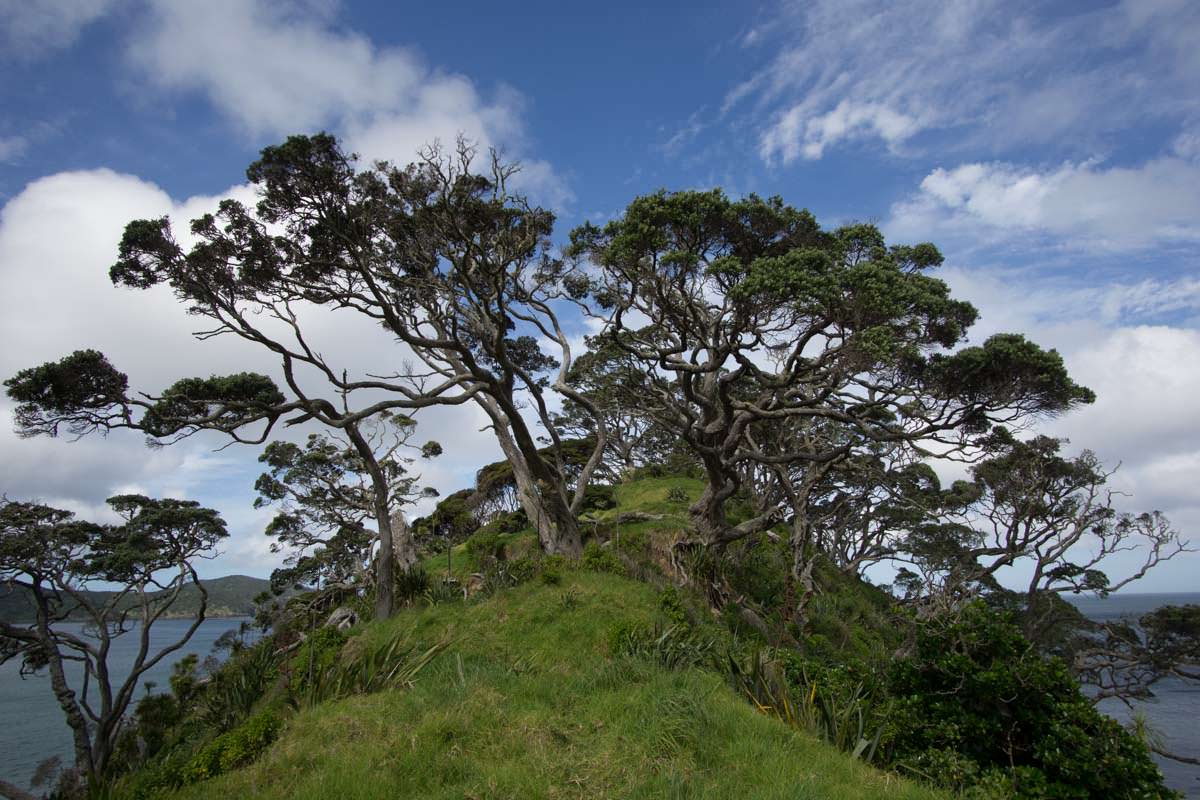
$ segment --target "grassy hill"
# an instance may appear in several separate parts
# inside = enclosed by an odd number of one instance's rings
[[[175,797],[352,798],[912,798],[940,797],[937,792],[872,768],[826,744],[758,712],[715,673],[701,668],[670,669],[650,659],[619,654],[613,647],[613,632],[651,623],[660,612],[653,587],[615,575],[571,571],[556,586],[530,582],[471,604],[451,603],[404,611],[392,620],[369,625],[347,643],[343,657],[397,637],[426,644],[449,639],[450,645],[419,674],[411,688],[354,697],[305,709],[288,720],[278,740],[254,764],[183,789]]]
[[[204,580],[203,584],[208,593],[207,617],[250,616],[254,611],[253,597],[269,588],[269,581],[242,575],[232,575],[219,578]],[[10,587],[0,584],[0,621],[18,623],[32,621],[35,616],[34,605],[26,590],[20,587]],[[187,586],[166,615],[173,617],[194,617],[199,607],[199,593],[194,586]],[[111,593],[99,591],[85,593],[101,603]],[[83,620],[83,614],[72,612],[71,618]]]

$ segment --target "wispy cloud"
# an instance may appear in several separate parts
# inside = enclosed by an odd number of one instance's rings
[[[1014,146],[1060,142],[1065,133],[1073,134],[1072,143],[1087,145],[1115,129],[1151,118],[1184,119],[1200,110],[1195,84],[1200,77],[1200,57],[1193,43],[1200,38],[1200,5],[1183,0],[1129,1],[1082,13],[1049,15],[1045,4],[999,0],[911,0],[907,2],[816,0],[784,4],[777,21],[789,33],[773,37],[781,46],[769,64],[727,94],[724,108],[746,105],[760,118],[759,153],[769,163],[821,158],[833,144],[874,139],[893,149],[924,132],[954,130],[956,137],[1001,151]]]
[[[0,0],[0,55],[30,60],[43,58],[74,43],[82,29],[117,6],[120,0]]]

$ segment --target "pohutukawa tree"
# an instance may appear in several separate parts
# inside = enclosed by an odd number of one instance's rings
[[[121,495],[107,501],[124,521],[118,525],[102,525],[74,519],[73,513],[37,504],[4,500],[0,505],[0,584],[25,591],[33,606],[34,620],[26,624],[0,622],[0,662],[22,658],[22,671],[47,669],[53,691],[73,734],[76,776],[90,782],[105,776],[124,724],[126,712],[145,673],[182,647],[205,619],[207,593],[195,570],[197,561],[211,555],[216,544],[227,535],[224,521],[215,512],[190,501]],[[151,629],[190,586],[198,605],[192,622],[179,637],[165,644],[151,644]],[[109,664],[109,656],[116,638],[128,635],[137,639],[128,673]],[[77,625],[61,624],[67,621],[87,623],[87,631],[81,634]]]
[[[378,535],[373,529],[376,502],[373,483],[367,466],[350,442],[339,436],[313,433],[303,446],[287,441],[270,442],[259,459],[269,470],[257,479],[255,507],[278,506],[280,510],[267,527],[266,534],[274,539],[271,552],[287,552],[284,567],[272,573],[272,586],[279,591],[298,584],[344,592],[368,588],[378,555],[372,552]],[[393,509],[392,530],[405,530],[401,508],[421,497],[437,496],[433,489],[416,487],[420,476],[409,471],[414,460],[407,451],[428,458],[441,454],[440,445],[430,441],[419,447],[409,443],[417,425],[411,418],[383,413],[361,429],[386,478]],[[403,564],[405,553],[397,552],[397,560]]]
[[[568,384],[589,399],[606,424],[607,442],[598,476],[611,482],[618,482],[630,476],[637,468],[652,464],[663,464],[669,456],[673,442],[665,430],[643,411],[641,399],[628,389],[641,383],[643,376],[640,364],[625,351],[604,338],[586,337],[585,342],[589,349],[576,359],[567,377]],[[596,436],[596,416],[569,398],[563,403],[563,413],[554,416],[555,427],[562,435],[578,439],[588,439]]]
[[[548,240],[554,217],[507,188],[516,168],[491,157],[486,176],[473,172],[474,150],[462,143],[452,155],[430,148],[420,162],[401,170],[382,162],[360,172],[331,135],[293,136],[280,146],[268,147],[246,173],[260,199],[253,210],[230,198],[190,225],[196,244],[186,251],[175,239],[167,218],[130,222],[110,274],[115,284],[139,289],[167,283],[190,312],[213,323],[201,338],[232,334],[263,348],[277,358],[285,388],[257,373],[182,380],[157,396],[130,392],[126,378],[97,351],[81,351],[60,361],[25,370],[5,384],[18,403],[17,424],[24,435],[134,428],[166,442],[203,430],[218,430],[241,442],[263,443],[281,418],[289,424],[311,422],[341,431],[352,443],[372,477],[380,542],[378,614],[390,614],[394,548],[401,553],[402,568],[416,560],[408,533],[393,548],[387,478],[359,429],[363,422],[384,411],[399,413],[438,404],[478,403],[488,415],[499,442],[514,469],[521,501],[546,551],[577,555],[582,548],[574,511],[581,506],[587,478],[601,459],[605,431],[599,423],[592,456],[573,492],[564,482],[560,440],[552,427],[547,394],[555,390],[590,410],[593,405],[564,382],[571,365],[571,347],[553,308],[574,268],[554,256]],[[422,365],[355,377],[323,355],[304,331],[304,310],[313,307],[360,314],[380,324],[399,343],[391,366],[415,357]],[[525,410],[550,431],[551,446],[541,452]],[[542,351],[547,342],[559,356],[556,360]]]
[[[924,492],[929,503],[925,524],[912,526],[898,554],[918,569],[904,576],[923,603],[955,602],[996,584],[996,576],[1016,565],[1028,573],[1022,593],[1023,630],[1031,640],[1042,641],[1047,630],[1054,627],[1059,606],[1049,600],[1052,595],[1087,592],[1107,595],[1143,578],[1154,567],[1188,549],[1188,544],[1159,511],[1130,514],[1115,507],[1119,494],[1105,487],[1110,474],[1091,451],[1069,459],[1060,455],[1062,441],[1041,435],[1023,443],[1000,431],[989,441],[991,456],[971,467],[972,481],[960,481],[948,489]],[[1124,555],[1127,569],[1121,575],[1111,574]]]
[[[604,322],[604,334],[638,363],[646,378],[633,388],[654,420],[690,447],[703,464],[707,487],[690,511],[701,544],[717,548],[773,526],[780,516],[773,508],[734,524],[727,518],[726,505],[742,488],[743,463],[818,469],[849,456],[864,443],[939,443],[946,452],[967,452],[976,437],[996,424],[1010,424],[1092,401],[1093,393],[1070,380],[1059,356],[1013,334],[995,335],[980,345],[958,349],[977,314],[970,304],[952,298],[946,284],[926,273],[943,261],[934,245],[887,246],[877,228],[864,224],[823,231],[810,213],[787,206],[779,198],[731,200],[718,191],[659,193],[635,199],[623,216],[601,228],[585,225],[572,233],[571,254],[588,263],[595,273],[575,290],[588,312]],[[839,431],[836,436],[799,438],[790,446],[767,451],[753,440],[754,426],[816,420]],[[793,541],[795,572],[803,570],[803,541]]]

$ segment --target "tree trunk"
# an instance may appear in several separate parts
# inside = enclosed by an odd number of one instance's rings
[[[77,772],[90,777],[94,775],[94,769],[87,722],[72,689],[67,685],[62,659],[50,638],[49,623],[49,612],[46,599],[39,586],[35,584],[32,589],[37,607],[37,626],[39,638],[46,655],[52,690],[64,713],[72,733],[75,758],[75,768]]]
[[[395,566],[401,570],[410,571],[419,561],[416,544],[411,529],[403,512],[398,508],[392,512],[390,519]]]
[[[376,559],[376,597],[375,615],[377,619],[387,619],[395,612],[394,595],[395,567],[409,571],[417,561],[416,548],[406,523],[398,531],[394,530],[390,492],[387,479],[370,445],[354,424],[345,428],[348,437],[363,461],[371,478],[373,497],[373,509],[378,532],[379,547]]]
[[[811,543],[811,529],[806,508],[808,489],[807,486],[801,493],[800,501],[794,505],[791,538],[792,559],[791,576],[793,584],[796,588],[792,616],[794,622],[802,628],[806,620],[806,606],[816,591],[812,577],[815,561],[809,551]]]
[[[513,470],[519,502],[536,532],[543,551],[552,555],[561,555],[573,560],[582,555],[582,538],[578,524],[559,488],[535,477],[529,463],[511,433],[502,411],[490,399],[476,396],[479,403],[492,420],[497,439]]]

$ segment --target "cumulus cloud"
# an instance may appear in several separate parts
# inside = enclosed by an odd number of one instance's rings
[[[44,57],[57,50],[70,46],[78,37],[83,28],[115,7],[121,0],[4,0],[0,0],[0,55],[22,58]]]
[[[903,142],[919,129],[919,122],[914,118],[877,103],[860,104],[844,100],[831,110],[823,114],[814,115],[805,103],[798,104],[780,115],[778,119],[762,136],[759,151],[764,160],[770,161],[777,156],[785,163],[793,161],[799,156],[812,160],[821,158],[826,148],[845,140],[877,137],[893,148]]]
[[[1089,147],[1111,131],[1151,119],[1180,120],[1195,114],[1200,103],[1195,91],[1200,62],[1192,43],[1200,36],[1200,8],[1193,3],[1128,1],[1080,12],[1048,15],[1044,3],[991,0],[886,2],[882,0],[783,2],[773,34],[778,49],[769,63],[726,95],[725,111],[738,106],[759,122],[759,153],[766,160],[787,163],[800,158],[818,158],[838,142],[875,138],[893,150],[923,131],[954,131],[957,142],[979,144],[998,150],[1040,144]]]
[[[1060,239],[1069,246],[1097,250],[1126,249],[1171,242],[1194,242],[1200,239],[1200,163],[1175,157],[1164,157],[1131,167],[1106,166],[1098,162],[1068,163],[1043,171],[1002,163],[967,163],[950,169],[936,168],[921,181],[918,191],[893,206],[886,228],[894,236],[905,239],[921,236],[965,237],[978,241],[994,240],[1018,232],[1043,233]]]
[[[1118,507],[1131,511],[1161,509],[1187,538],[1200,544],[1200,503],[1196,503],[1194,487],[1200,464],[1200,407],[1194,401],[1200,390],[1200,331],[1168,320],[1200,311],[1200,281],[1187,277],[1174,280],[1150,279],[1087,285],[1074,278],[1040,276],[1028,270],[959,265],[944,268],[939,275],[949,283],[955,295],[973,302],[982,314],[970,337],[977,342],[998,331],[1020,331],[1043,346],[1059,350],[1073,379],[1097,392],[1097,402],[1039,424],[1035,431],[1068,439],[1067,453],[1074,454],[1085,448],[1093,450],[1109,468],[1119,468],[1110,479],[1110,486],[1126,495],[1118,498]],[[1184,589],[1200,563],[1200,555],[1189,554],[1161,567],[1140,591]],[[1135,567],[1130,558],[1122,560],[1126,567]]]
[[[145,28],[131,41],[127,58],[141,79],[162,90],[200,93],[223,115],[253,137],[274,137],[326,128],[342,133],[350,147],[367,159],[386,159],[404,164],[414,159],[420,148],[437,140],[451,146],[461,133],[482,149],[497,148],[525,162],[521,186],[539,202],[560,207],[571,200],[570,190],[548,163],[526,156],[527,140],[521,118],[524,102],[519,92],[502,85],[485,94],[466,76],[441,71],[425,63],[415,51],[401,47],[379,47],[361,33],[335,27],[335,5],[307,2],[266,3],[261,0],[218,0],[202,3],[180,3],[169,0],[151,0]]]
[[[57,174],[30,184],[0,210],[0,276],[9,288],[0,298],[0,380],[19,370],[88,346],[101,350],[129,377],[133,389],[155,392],[184,377],[250,370],[278,376],[278,363],[262,349],[228,336],[200,342],[190,334],[204,324],[188,314],[164,286],[145,291],[114,288],[107,277],[124,224],[134,218],[170,216],[181,240],[187,221],[216,206],[216,196],[175,200],[154,184],[105,169]],[[11,431],[12,403],[0,398],[0,492],[19,499],[35,499],[105,520],[105,498],[115,493],[134,490],[155,496],[189,497],[221,510],[233,534],[222,558],[205,566],[208,575],[235,572],[267,573],[278,559],[268,552],[262,531],[270,513],[252,508],[254,478],[261,472],[255,448],[235,446],[216,452],[228,440],[216,435],[202,435],[162,449],[147,449],[140,434],[123,430],[74,442],[65,439],[20,439]],[[427,483],[445,494],[467,484],[480,464],[500,455],[478,412],[464,406],[420,412],[417,440],[438,439],[446,448],[446,457],[416,465]],[[312,309],[301,321],[314,346],[355,376],[398,363],[405,356],[374,322]],[[236,185],[219,195],[251,200],[249,188]],[[305,430],[279,434],[303,437]]]

